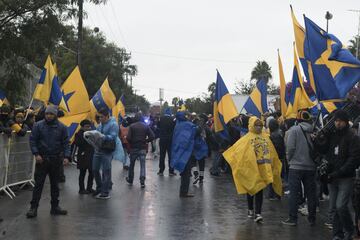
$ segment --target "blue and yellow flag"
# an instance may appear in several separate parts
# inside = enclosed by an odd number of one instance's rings
[[[360,81],[360,61],[355,58],[335,36],[326,32],[309,19],[304,16],[306,31],[306,36],[304,48],[306,60],[310,62],[311,70],[309,67],[310,81],[313,88],[319,101],[337,101],[345,99],[346,95],[355,84]]]
[[[79,66],[75,67],[75,68],[61,87],[62,93],[67,107],[69,111],[64,115],[68,116],[88,112],[90,112],[89,96],[79,70]]]
[[[287,111],[286,94],[286,84],[284,75],[282,62],[281,60],[279,50],[278,52],[278,60],[279,70],[280,88],[280,96],[281,110],[281,114],[284,118],[285,116]]]
[[[109,85],[108,79],[106,78],[104,82],[100,88],[90,101],[91,117],[93,119],[95,119],[95,116],[97,112],[101,109],[106,109],[110,112],[116,104],[116,99],[115,95]]]
[[[300,68],[298,63],[298,59],[295,48],[295,43],[294,46],[294,66],[292,80],[291,92],[290,94],[289,101],[286,114],[286,118],[296,118],[296,116],[299,110],[303,109],[307,109],[313,107],[315,104],[311,101],[304,88],[303,84],[303,80],[300,72]]]
[[[256,86],[245,103],[243,108],[249,113],[260,118],[261,118],[264,113],[268,112],[267,97],[267,87],[266,80],[264,79],[259,79],[256,84]]]
[[[112,112],[112,116],[114,116],[117,120],[118,122],[119,114],[123,119],[125,116],[125,110],[124,99],[124,95],[122,95],[115,106],[113,107]]]
[[[291,10],[291,14],[293,23],[294,32],[296,48],[297,49],[298,57],[304,71],[305,76],[308,81],[309,79],[309,73],[308,68],[309,63],[306,61],[305,56],[304,50],[305,36],[305,31],[304,27],[301,26],[297,20],[293,11],[292,6],[290,6]]]
[[[327,115],[338,109],[340,109],[344,104],[344,102],[320,102],[321,112],[323,116]],[[311,109],[311,113],[314,115],[317,115],[319,111],[318,108],[318,104]],[[314,102],[316,101],[316,97],[315,96],[311,96],[310,99]]]
[[[230,94],[229,93],[227,88],[219,72],[217,70],[217,77],[215,93],[214,110],[213,108],[214,122],[215,132],[223,132],[223,136],[225,137],[229,136],[226,129],[226,125],[229,121],[238,116],[238,112],[236,107]]]
[[[0,90],[0,108],[3,104],[10,105],[8,100],[7,100],[6,96],[4,92]]]
[[[85,120],[85,119],[89,118],[89,113],[82,113],[80,114],[73,115],[71,116],[66,116],[59,118],[60,123],[61,122],[67,127],[68,133],[68,134],[71,144],[74,140],[76,132],[77,133],[81,126],[80,125],[81,121]]]
[[[58,82],[58,78],[51,60],[50,56],[48,56],[43,70],[33,95],[33,98],[41,101],[45,103],[45,104],[49,104],[49,103],[57,106],[66,112],[68,111],[65,101],[61,92],[60,86],[59,86]]]

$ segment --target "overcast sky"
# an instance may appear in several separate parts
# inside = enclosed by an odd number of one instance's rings
[[[329,32],[335,34],[345,45],[357,32],[359,14],[347,11],[351,9],[360,9],[360,0],[296,0],[292,1],[282,0],[254,0],[250,1],[240,0],[123,0],[109,0],[106,5],[96,6],[88,3],[84,5],[88,15],[84,25],[93,28],[97,25],[109,40],[133,53],[131,63],[138,65],[138,74],[133,80],[133,85],[140,95],[144,95],[151,102],[157,101],[159,97],[159,88],[164,88],[165,100],[171,101],[173,97],[189,98],[207,91],[207,86],[216,80],[216,68],[219,70],[230,92],[234,91],[236,82],[240,80],[248,80],[257,60],[266,60],[272,68],[273,82],[279,86],[277,55],[277,51],[279,47],[284,67],[286,82],[291,81],[293,58],[292,44],[294,37],[289,4],[292,4],[299,22],[303,25],[303,13],[323,28],[326,28],[325,12],[330,11],[334,16],[329,25]]]

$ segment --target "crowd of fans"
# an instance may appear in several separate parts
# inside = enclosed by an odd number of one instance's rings
[[[327,118],[333,118],[335,128],[325,133],[318,131],[319,124],[307,110],[299,111],[297,118],[284,120],[279,113],[268,114],[259,119],[242,114],[228,122],[225,137],[223,132],[215,132],[213,115],[186,112],[174,115],[169,108],[161,115],[145,117],[141,112],[132,117],[118,117],[118,121],[106,110],[100,110],[95,122],[86,119],[80,123],[81,129],[76,133],[72,147],[77,149],[75,158],[79,172],[79,194],[91,194],[100,199],[109,199],[112,186],[111,175],[111,159],[121,158],[124,170],[128,170],[127,184],[132,185],[135,177],[134,169],[136,160],[140,160],[140,187],[145,188],[146,171],[145,158],[149,148],[155,159],[159,158],[159,176],[164,176],[167,154],[168,176],[176,176],[177,167],[172,162],[172,149],[179,143],[174,143],[176,128],[182,122],[191,123],[196,130],[194,136],[194,150],[190,153],[188,162],[180,170],[181,180],[180,197],[192,197],[188,187],[191,175],[193,178],[193,184],[204,184],[205,159],[211,159],[210,174],[215,177],[231,173],[231,168],[222,154],[250,131],[259,134],[263,131],[271,141],[282,164],[283,194],[289,196],[289,218],[283,221],[283,225],[296,226],[298,212],[307,216],[311,226],[315,225],[317,211],[322,201],[329,200],[328,219],[326,226],[333,230],[334,239],[351,239],[355,232],[359,233],[358,222],[360,203],[360,185],[356,175],[356,170],[360,164],[360,141],[358,135],[359,122],[355,120],[353,124],[346,112],[340,109]],[[31,109],[15,108],[4,105],[0,109],[0,132],[10,136],[13,131],[19,136],[24,136],[26,132],[39,127],[41,123],[45,125],[54,120],[48,119],[47,115],[53,115],[55,119],[63,114],[45,107],[35,111]],[[263,190],[253,195],[248,194],[248,218],[254,218],[256,222],[262,222],[261,210],[263,199]],[[59,178],[53,179],[52,192],[53,214],[66,214],[66,211],[58,207],[57,181],[65,181],[63,170],[59,170]],[[52,154],[38,148],[38,138],[32,133],[32,150],[37,160],[37,166]],[[40,190],[39,184],[35,189],[31,208],[27,215],[29,217],[36,217]],[[267,188],[267,198],[272,201],[280,201],[282,197],[276,193],[270,184]],[[100,135],[101,143],[97,142],[95,132]],[[64,152],[69,150],[63,149],[56,154],[64,156]],[[44,181],[45,171],[40,180],[35,178],[35,182]],[[118,157],[115,157],[116,148],[120,151]],[[96,189],[92,189],[94,178],[96,183]],[[88,172],[87,184],[83,183]],[[349,208],[351,201],[354,208]],[[355,214],[355,226],[353,219]],[[103,145],[108,141],[107,146]]]

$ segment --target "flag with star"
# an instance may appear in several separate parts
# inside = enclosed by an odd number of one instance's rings
[[[308,18],[304,16],[306,31],[306,37],[304,43],[305,58],[309,63],[309,79],[312,87],[319,101],[335,101],[344,100],[347,94],[360,79],[360,61],[355,58],[345,46],[341,43],[339,39],[323,30]]]
[[[37,84],[33,95],[33,99],[36,99],[41,101],[45,103],[46,104],[52,104],[57,106],[66,112],[68,111],[65,102],[61,93],[60,87],[58,83],[58,77],[55,71],[50,55],[47,58],[47,59],[42,72],[39,80]]]
[[[90,112],[89,96],[78,67],[77,65],[66,80],[61,87],[61,90],[67,107],[69,111],[64,115],[68,116],[88,112]]]
[[[85,112],[87,113],[82,113],[74,115],[68,116],[66,116],[59,118],[59,121],[63,123],[67,128],[69,138],[71,143],[74,141],[75,135],[77,133],[81,126],[80,125],[81,121],[86,120],[84,119],[89,119],[89,112]]]

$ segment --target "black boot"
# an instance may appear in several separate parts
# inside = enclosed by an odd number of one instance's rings
[[[37,217],[37,208],[30,208],[30,210],[26,213],[26,217],[29,218],[33,218]]]
[[[145,188],[145,178],[142,177],[140,180],[141,188]]]
[[[51,208],[50,214],[53,215],[67,215],[67,211],[62,209],[58,206],[57,207]]]

